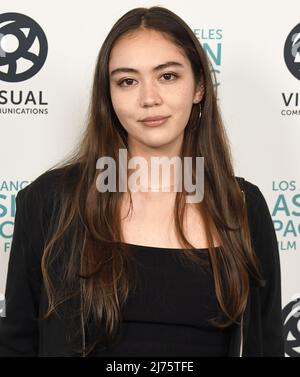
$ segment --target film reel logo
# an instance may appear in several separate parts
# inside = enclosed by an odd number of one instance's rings
[[[7,82],[19,82],[29,79],[39,72],[46,60],[48,49],[48,43],[44,32],[40,26],[31,18],[23,14],[17,13],[4,13],[0,15],[0,80]]]
[[[283,311],[284,331],[285,347],[285,351],[288,356],[295,357],[300,357],[300,350],[299,352],[300,346],[300,296],[298,295],[294,300],[290,302],[284,307]]]
[[[286,65],[289,70],[291,74],[299,80],[300,80],[300,23],[299,23],[292,29],[287,38],[284,47],[284,57]]]

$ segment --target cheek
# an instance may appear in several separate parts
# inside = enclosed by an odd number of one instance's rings
[[[136,111],[135,107],[132,102],[132,97],[130,98],[129,96],[117,94],[118,93],[111,93],[111,99],[114,110],[119,120],[122,125],[127,131],[132,127],[132,123],[136,116]]]
[[[112,89],[111,88],[110,93],[112,105],[116,114],[118,115],[119,111],[120,103],[117,93]]]
[[[172,112],[173,112],[175,116],[177,113],[177,117],[183,121],[186,122],[190,114],[192,108],[192,104],[193,98],[190,92],[185,92],[185,93],[179,96],[172,103]]]
[[[194,95],[193,90],[193,84],[192,81],[189,85],[189,83],[185,83],[169,93],[170,95],[169,97],[172,102],[172,105],[175,110],[179,110],[179,108],[182,112],[184,109],[188,110],[192,105]]]
[[[111,94],[111,99],[114,110],[116,114],[120,119],[124,117],[128,112],[130,106],[129,106],[126,96],[123,96],[116,92],[115,93],[112,89]]]

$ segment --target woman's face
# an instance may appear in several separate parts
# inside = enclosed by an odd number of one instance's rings
[[[109,62],[110,88],[112,103],[116,114],[120,122],[128,133],[128,141],[129,147],[134,149],[138,146],[155,148],[167,146],[181,146],[184,131],[190,116],[192,105],[201,101],[203,94],[203,87],[196,86],[190,62],[184,54],[175,44],[168,40],[159,32],[147,29],[138,31],[119,39],[112,49]],[[141,120],[145,117],[164,116],[169,117],[165,123],[155,127],[144,124]],[[157,67],[168,62],[174,62],[179,63],[163,67]],[[119,70],[112,74],[115,70],[120,68],[124,70]]]

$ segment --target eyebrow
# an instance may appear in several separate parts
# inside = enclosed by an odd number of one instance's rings
[[[168,62],[160,64],[152,69],[154,72],[171,66],[175,66],[183,68],[184,67],[181,63],[173,61],[168,61]],[[137,69],[125,67],[121,67],[113,70],[110,74],[112,76],[118,73],[139,73],[139,71]]]

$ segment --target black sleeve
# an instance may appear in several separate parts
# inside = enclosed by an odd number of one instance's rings
[[[38,349],[38,325],[39,297],[41,278],[40,263],[41,229],[41,221],[36,210],[40,204],[38,198],[30,193],[30,189],[27,185],[27,187],[18,192],[16,199],[16,211],[14,229],[7,274],[5,297],[6,309],[6,316],[0,319],[0,356],[33,356],[37,355]]]
[[[255,225],[256,233],[254,241],[255,245],[261,264],[261,269],[264,280],[265,279],[266,285],[260,288],[260,299],[262,331],[262,340],[263,356],[284,356],[284,345],[283,326],[282,313],[281,290],[281,277],[279,253],[277,239],[271,215],[268,208],[265,198],[256,185],[256,190],[255,194],[256,198],[256,208]]]

